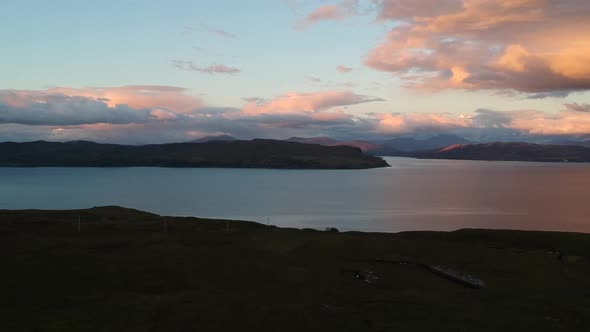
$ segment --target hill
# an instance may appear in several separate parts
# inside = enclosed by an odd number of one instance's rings
[[[287,139],[287,141],[311,144],[317,144],[327,146],[339,146],[344,145],[358,147],[364,152],[372,155],[383,156],[407,156],[412,153],[419,151],[428,151],[449,146],[455,144],[467,144],[471,142],[461,137],[447,134],[441,134],[426,138],[398,137],[383,141],[371,141],[355,140],[343,141],[337,140],[327,137],[312,137],[308,138],[294,137]]]
[[[493,142],[495,143],[475,144],[461,144],[453,145],[440,149],[429,151],[416,152],[411,154],[412,157],[427,159],[450,159],[473,160],[521,161],[556,162],[590,162],[590,148],[581,146],[561,145],[546,145],[517,142]]]
[[[468,331],[476,332],[525,331],[588,331],[590,326],[588,302],[590,294],[590,234],[488,230],[462,230],[454,232],[413,232],[390,234],[284,229],[250,222],[162,216],[115,207],[100,207],[90,209],[66,211],[0,211],[0,238],[2,331],[123,331],[127,332],[214,331]],[[445,267],[484,281],[486,287],[473,289],[426,269],[423,265]]]
[[[461,137],[447,134],[441,134],[431,137],[422,139],[405,137],[399,137],[384,141],[379,143],[385,148],[388,148],[402,153],[438,149],[457,144],[470,144],[471,142]]]
[[[226,135],[217,135],[215,136],[207,136],[203,137],[190,141],[192,143],[201,143],[215,141],[237,141],[238,139],[232,136]]]
[[[381,167],[388,167],[387,163],[381,158],[366,155],[358,148],[343,146],[330,147],[273,140],[263,140],[257,139],[250,141],[214,141],[202,143],[180,143],[137,146],[95,143],[82,141],[63,143],[40,141],[24,143],[16,143],[12,142],[0,143],[0,167],[120,167],[143,166],[170,167],[223,167],[246,168],[323,169],[359,169]]]
[[[341,141],[337,140],[327,137],[314,137],[308,138],[294,137],[289,138],[285,141],[294,142],[309,144],[317,144],[327,146],[351,146],[356,147],[367,153],[371,153],[371,152],[381,148],[380,145],[361,140]]]

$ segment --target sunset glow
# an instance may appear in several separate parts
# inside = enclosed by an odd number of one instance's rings
[[[524,0],[369,0],[317,1],[277,0],[246,5],[227,0],[213,3],[178,1],[178,5],[163,9],[148,1],[139,8],[108,1],[95,9],[65,1],[39,5],[38,19],[20,23],[14,19],[27,10],[27,4],[15,2],[4,7],[1,35],[7,45],[29,40],[25,47],[16,47],[0,55],[3,78],[0,87],[0,139],[17,141],[82,139],[120,142],[151,143],[189,140],[197,133],[205,135],[222,133],[242,138],[285,138],[291,136],[330,136],[342,139],[376,139],[399,135],[429,135],[448,132],[475,140],[506,139],[506,135],[523,141],[556,135],[579,139],[590,137],[590,8],[587,0]],[[228,19],[224,7],[239,13]],[[45,24],[49,16],[61,24]],[[105,25],[99,23],[101,17],[110,21]],[[111,16],[115,7],[121,15]],[[30,62],[33,54],[43,54]],[[53,40],[56,47],[46,47]],[[130,25],[123,16],[135,22]]]

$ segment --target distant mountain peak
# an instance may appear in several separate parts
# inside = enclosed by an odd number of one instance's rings
[[[449,159],[472,160],[525,161],[560,162],[590,162],[590,148],[581,146],[565,145],[549,145],[521,142],[488,142],[490,143],[470,144],[456,144],[440,149],[428,151],[418,151],[409,155],[413,157],[425,159]]]
[[[296,137],[292,137],[286,140],[286,141],[302,143],[309,144],[317,144],[327,146],[351,146],[356,147],[360,149],[364,152],[369,152],[377,150],[382,147],[380,145],[360,140],[341,141],[328,137],[320,136],[322,137],[312,137],[306,138]]]
[[[213,141],[235,141],[240,140],[232,136],[228,135],[214,135],[210,136],[205,136],[191,141],[189,142],[196,143],[201,143]]]
[[[306,138],[302,137],[292,137],[286,140],[286,141],[302,143],[326,145],[336,143],[340,142],[332,138],[323,136],[319,136],[321,137],[310,137]]]
[[[454,144],[443,148],[438,151],[440,152],[446,152],[462,148],[466,146],[468,144]]]
[[[450,134],[437,134],[437,135],[426,138],[400,137],[393,138],[382,143],[384,146],[405,152],[426,151],[437,149],[440,149],[460,144],[468,144],[472,143],[464,138]]]

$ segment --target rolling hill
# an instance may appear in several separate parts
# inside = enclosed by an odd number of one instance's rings
[[[105,144],[83,141],[79,141],[63,143],[40,141],[24,143],[5,142],[0,144],[0,167],[120,167],[143,166],[170,167],[211,167],[256,168],[313,169],[362,169],[389,166],[382,158],[365,155],[359,148],[344,146],[329,147],[318,145],[272,140],[255,139],[250,141],[213,141],[202,143],[179,143],[136,146],[127,145]]]

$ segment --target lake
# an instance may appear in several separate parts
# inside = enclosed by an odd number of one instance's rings
[[[117,205],[144,210],[164,215],[243,219],[286,227],[315,228],[335,227],[342,230],[393,232],[412,230],[453,230],[463,228],[488,228],[590,232],[590,164],[559,164],[541,163],[420,160],[405,158],[385,158],[393,167],[368,170],[308,170],[145,168],[0,168],[0,209],[68,209],[107,205]]]

